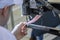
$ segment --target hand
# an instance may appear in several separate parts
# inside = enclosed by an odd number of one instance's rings
[[[24,37],[27,33],[27,29],[25,23],[21,23],[16,26],[15,27],[12,32],[16,37],[18,40]]]

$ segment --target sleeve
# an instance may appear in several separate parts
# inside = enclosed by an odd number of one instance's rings
[[[23,0],[14,0],[14,2],[17,6],[18,5],[22,6]]]
[[[12,0],[0,0],[0,9],[4,8],[5,6],[9,6],[14,4],[14,1]]]
[[[2,27],[0,27],[0,40],[16,40],[15,36],[12,34],[11,35],[11,31],[10,33],[9,31]]]

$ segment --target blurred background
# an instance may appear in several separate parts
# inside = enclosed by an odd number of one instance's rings
[[[21,6],[20,6],[14,5],[16,6],[11,7],[10,12],[10,17],[8,22],[6,26],[8,27],[5,27],[11,31],[14,27],[16,25],[21,22],[26,22],[27,20],[26,21],[26,16],[22,16],[22,10]],[[60,37],[58,37],[54,35],[47,33],[45,34],[44,35],[44,40],[60,40]],[[29,37],[30,39],[32,29],[28,28],[29,29],[27,33],[29,34],[27,35],[22,39],[20,40],[29,40]],[[49,0],[47,1],[54,2],[60,3],[60,0]]]

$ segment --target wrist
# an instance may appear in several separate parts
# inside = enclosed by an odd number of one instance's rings
[[[23,37],[16,32],[13,32],[13,35],[17,38],[15,39],[19,40]]]

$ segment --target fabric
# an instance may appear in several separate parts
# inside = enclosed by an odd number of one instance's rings
[[[43,34],[39,35],[34,34],[38,32],[36,31],[35,33],[34,29],[31,34],[31,38],[33,38],[33,40],[43,40]]]
[[[23,1],[24,0],[0,0],[0,9],[4,8],[6,6],[10,6],[14,4],[18,5],[22,5]]]
[[[0,27],[0,40],[16,40],[15,36],[12,34],[10,33],[12,32],[10,32],[6,29],[1,26]]]
[[[14,1],[13,3],[14,0],[0,0],[0,9],[4,8],[5,6],[9,6],[14,4]]]
[[[30,0],[30,8],[32,8],[37,9],[36,2],[35,0]]]
[[[43,16],[34,23],[33,24],[41,25],[51,27],[55,27],[59,25],[59,18],[57,14],[53,14],[52,11],[48,11],[44,13]],[[32,32],[33,35],[30,36],[33,36],[34,34],[34,37],[42,35],[47,32],[45,32],[45,31],[33,29]],[[35,15],[31,15],[30,20],[32,20],[33,19]]]
[[[51,11],[45,11],[47,12],[43,13],[41,18],[39,19],[34,23],[32,24],[43,25],[44,26],[55,27],[59,25],[60,21],[58,14],[54,12],[54,13]],[[32,16],[28,19],[32,20],[33,19],[35,15],[29,15]]]
[[[14,0],[14,4],[22,6],[23,0]]]

